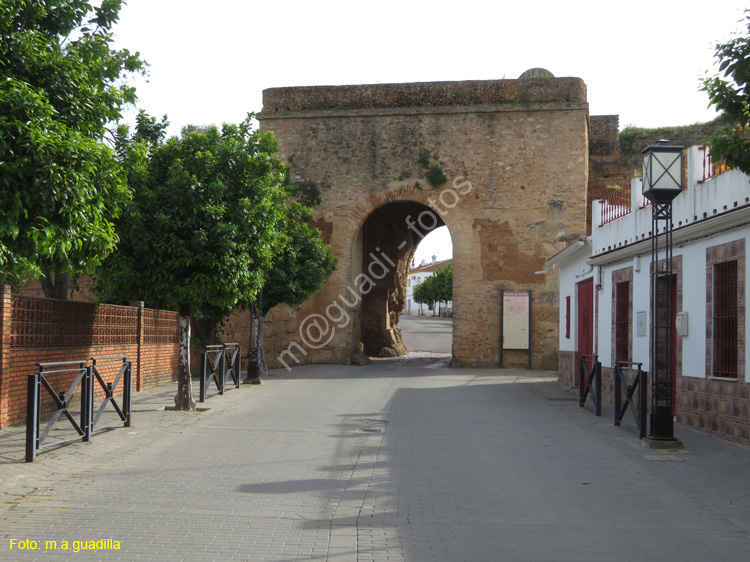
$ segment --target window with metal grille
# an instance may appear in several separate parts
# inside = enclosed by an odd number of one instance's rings
[[[738,340],[737,342],[738,320],[737,277],[737,260],[714,264],[713,327],[713,377],[737,378]]]
[[[631,319],[630,306],[630,281],[616,283],[615,308],[615,361],[630,361],[629,352],[630,323]]]

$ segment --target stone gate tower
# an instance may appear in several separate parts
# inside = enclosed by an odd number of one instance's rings
[[[338,267],[321,292],[310,299],[302,311],[273,310],[263,331],[269,367],[282,363],[309,362],[347,363],[366,355],[403,352],[397,320],[404,307],[405,276],[416,245],[429,230],[447,224],[453,241],[454,286],[453,353],[455,363],[468,366],[498,365],[501,342],[501,291],[532,290],[531,362],[534,368],[557,368],[558,293],[556,276],[536,274],[550,256],[586,234],[586,193],[588,169],[588,108],[585,83],[577,78],[535,78],[508,80],[265,89],[263,110],[257,117],[263,130],[273,130],[279,142],[279,157],[290,166],[292,181],[320,194],[321,203],[315,207],[315,221],[338,258]],[[528,352],[504,352],[504,366],[525,366]]]

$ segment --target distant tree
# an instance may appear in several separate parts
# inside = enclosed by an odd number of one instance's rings
[[[267,372],[262,342],[262,323],[269,310],[280,304],[285,304],[293,308],[299,309],[311,295],[321,290],[324,282],[333,273],[337,261],[328,245],[324,244],[320,230],[310,227],[309,222],[312,217],[312,209],[294,200],[287,206],[283,229],[284,249],[276,256],[264,282],[260,310],[254,314],[255,322],[256,347],[259,353],[258,360],[260,375]]]
[[[453,300],[453,271],[451,266],[448,265],[438,270],[436,276],[439,280],[438,282],[440,287],[438,295],[438,300],[446,303]]]
[[[414,287],[412,295],[415,302],[429,305],[435,302],[434,296],[431,291],[431,284],[426,282],[429,277]]]
[[[746,34],[735,38],[725,43],[716,44],[715,56],[718,61],[720,74],[702,79],[702,89],[708,93],[711,105],[721,112],[728,124],[711,135],[708,141],[711,156],[714,161],[725,159],[729,166],[750,175],[750,131],[747,127],[750,123],[750,18],[746,9],[745,24]]]
[[[111,48],[112,32],[122,4],[121,0],[103,0],[95,7],[83,0],[4,0],[0,6],[0,206],[0,282],[14,284],[40,276],[47,296],[66,299],[69,274],[94,271],[106,253],[113,249],[118,239],[112,222],[128,195],[115,154],[103,142],[108,123],[119,120],[124,105],[136,99],[134,89],[125,85],[124,80],[128,75],[144,72],[145,64],[137,54]]]
[[[251,114],[242,124],[202,128],[186,127],[180,136],[161,142],[166,121],[159,122],[142,114],[136,132],[131,136],[121,127],[117,144],[133,195],[116,224],[121,240],[116,251],[105,259],[96,280],[95,290],[102,300],[110,302],[144,301],[150,306],[179,310],[181,337],[178,388],[175,403],[178,409],[194,409],[190,367],[190,316],[210,308],[214,313],[226,315],[240,303],[252,301],[261,287],[274,258],[282,247],[287,192],[285,166],[275,158],[276,143],[271,134],[251,130]]]
[[[423,304],[431,304],[437,302],[447,302],[452,300],[452,269],[449,265],[437,270],[433,275],[428,277],[413,289],[413,297],[416,302]]]

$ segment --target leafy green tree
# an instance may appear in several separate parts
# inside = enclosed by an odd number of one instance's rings
[[[413,293],[413,297],[416,302],[423,304],[431,304],[437,302],[447,302],[452,300],[452,269],[449,265],[437,270],[434,275],[427,278],[414,288]]]
[[[142,114],[134,135],[128,137],[126,129],[121,129],[117,144],[134,198],[125,205],[116,225],[121,240],[116,251],[104,260],[94,288],[101,299],[110,302],[144,301],[149,306],[180,311],[181,341],[176,408],[194,409],[190,367],[190,316],[208,310],[228,315],[239,303],[252,301],[261,287],[274,258],[282,248],[287,187],[285,166],[275,158],[276,144],[272,134],[251,130],[252,114],[242,124],[203,128],[185,127],[180,138],[173,137],[161,143],[165,122],[160,123]]]
[[[128,195],[115,154],[103,142],[108,123],[119,119],[124,105],[135,100],[135,91],[123,81],[132,74],[145,72],[145,64],[137,54],[111,48],[113,26],[117,21],[122,0],[103,0],[96,8],[84,0],[3,0],[0,6],[0,198],[0,282],[15,284],[41,275],[47,296],[65,298],[68,274],[93,271],[106,253],[113,249],[117,241],[113,222]]]
[[[435,302],[434,296],[432,292],[432,288],[430,283],[428,283],[428,277],[413,289],[413,298],[415,302],[422,304],[430,304]]]
[[[730,167],[738,169],[750,175],[750,142],[748,126],[750,122],[750,16],[745,15],[746,34],[737,37],[725,43],[717,44],[715,48],[715,56],[719,63],[719,74],[702,80],[702,89],[708,93],[711,105],[721,112],[728,124],[712,134],[708,141],[711,156],[714,161],[725,159]]]
[[[262,323],[269,310],[280,304],[285,304],[293,308],[299,309],[311,295],[321,290],[324,282],[334,271],[337,261],[328,245],[324,244],[320,230],[309,225],[312,215],[312,209],[294,200],[287,206],[284,224],[284,248],[276,257],[264,283],[260,308],[253,313],[254,320],[255,346],[258,351],[258,360],[260,375],[265,374],[267,370],[262,343]]]
[[[447,265],[439,269],[433,277],[436,279],[437,291],[437,301],[444,302],[446,303],[452,300],[453,296],[453,273],[451,265]]]

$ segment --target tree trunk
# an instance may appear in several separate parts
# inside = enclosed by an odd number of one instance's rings
[[[70,275],[66,273],[58,273],[53,275],[46,267],[41,267],[43,275],[40,280],[40,281],[45,297],[62,300],[68,300],[68,290]]]
[[[262,324],[266,314],[261,313],[257,320],[257,327],[256,331],[257,337],[258,361],[259,371],[259,376],[263,377],[268,375],[268,369],[266,363],[263,344],[262,335]]]
[[[190,367],[190,339],[191,335],[190,320],[190,314],[181,307],[179,320],[180,334],[180,343],[177,393],[175,399],[175,409],[193,411],[197,408],[193,398],[192,377]]]

